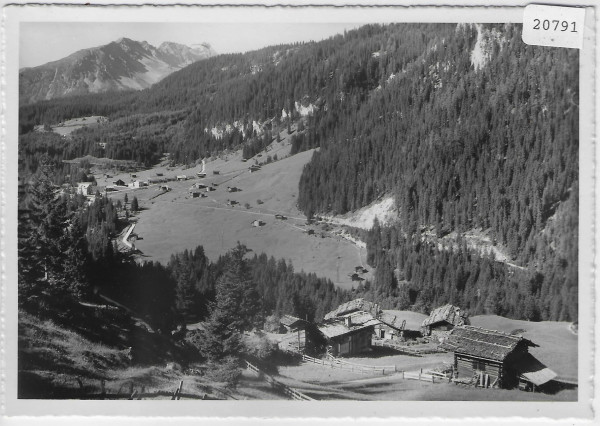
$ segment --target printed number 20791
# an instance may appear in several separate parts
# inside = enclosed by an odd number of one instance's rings
[[[541,30],[550,31],[548,30],[556,31],[560,31],[564,32],[570,29],[570,32],[577,32],[576,25],[575,21],[572,22],[556,20],[547,20],[534,19],[534,24],[533,29],[537,30]]]

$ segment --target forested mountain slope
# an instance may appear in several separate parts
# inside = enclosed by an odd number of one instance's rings
[[[270,130],[305,115],[304,130],[295,137],[293,152],[320,146],[301,177],[299,205],[308,216],[325,213],[339,214],[354,210],[385,196],[394,195],[399,222],[374,228],[362,237],[367,240],[370,264],[377,268],[375,281],[359,290],[389,306],[427,311],[437,303],[456,302],[475,313],[485,312],[529,319],[577,319],[578,95],[578,57],[576,51],[524,45],[519,24],[481,25],[402,24],[381,26],[371,25],[316,43],[270,47],[246,54],[222,55],[186,67],[144,91],[113,97],[94,95],[21,106],[20,115],[21,145],[29,148],[29,158],[50,150],[56,160],[89,154],[135,160],[150,166],[166,151],[174,162],[190,162],[222,150],[247,146],[263,138],[270,141]],[[422,241],[423,230],[441,236],[453,231],[460,233],[474,229],[489,230],[496,243],[507,247],[519,269],[469,251],[463,243],[442,247]],[[30,132],[34,124],[53,123],[72,117],[95,114],[109,116],[109,124],[74,132],[73,139],[49,150],[44,136]]]

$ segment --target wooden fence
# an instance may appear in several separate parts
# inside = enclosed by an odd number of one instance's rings
[[[376,373],[380,373],[383,375],[387,373],[397,372],[396,366],[377,366],[351,363],[332,356],[328,354],[328,359],[324,359],[314,358],[304,354],[302,354],[302,362],[308,362],[324,366],[362,373],[363,374]]]
[[[256,373],[257,373],[259,377],[269,383],[275,389],[279,390],[292,399],[296,400],[307,401],[314,401],[314,399],[278,381],[271,376],[265,373],[257,367],[246,360],[247,369]]]
[[[378,339],[372,339],[372,345],[375,346],[390,348],[399,352],[414,356],[420,357],[425,354],[437,353],[444,352],[440,350],[435,348],[425,348],[417,349],[388,340]]]
[[[408,372],[404,371],[402,374],[403,379],[408,379],[428,382],[433,383],[440,383],[444,381],[448,382],[451,380],[451,376],[441,373],[431,371],[427,372],[423,372],[423,369],[420,369],[420,371]]]
[[[92,392],[86,391],[82,381],[78,378],[79,389],[72,389],[61,392],[57,399],[101,400],[137,400],[170,397],[171,400],[189,399],[200,400],[223,400],[228,399],[227,395],[215,396],[208,393],[215,393],[226,394],[218,390],[212,389],[208,386],[204,386],[205,393],[199,394],[186,393],[182,391],[183,385],[182,380],[174,391],[157,390],[157,391],[146,390],[145,385],[136,390],[132,381],[128,386],[123,385],[115,392],[107,391],[104,379],[100,383],[100,392]]]

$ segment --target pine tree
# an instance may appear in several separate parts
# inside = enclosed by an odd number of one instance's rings
[[[203,344],[200,350],[206,357],[213,360],[225,357],[238,355],[242,349],[241,333],[250,329],[257,324],[260,306],[258,294],[252,281],[249,268],[244,256],[248,251],[246,247],[238,244],[227,256],[225,273],[217,280],[216,289],[216,298],[210,309],[210,314],[203,333]]]
[[[131,209],[133,212],[137,212],[139,210],[139,206],[137,197],[135,196],[134,196],[131,203]]]

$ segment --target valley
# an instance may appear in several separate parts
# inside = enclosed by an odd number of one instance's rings
[[[366,249],[341,236],[342,227],[329,220],[307,226],[307,217],[297,208],[298,184],[303,167],[310,159],[314,151],[310,150],[263,165],[259,171],[251,173],[248,169],[254,160],[277,154],[282,158],[289,149],[289,143],[282,134],[281,142],[273,142],[267,151],[259,157],[243,162],[241,152],[234,152],[206,161],[205,178],[198,178],[196,174],[202,170],[202,164],[189,168],[156,167],[136,172],[135,180],[144,181],[156,178],[158,173],[164,177],[189,176],[188,180],[168,182],[169,191],[160,195],[159,183],[136,189],[129,188],[106,193],[111,200],[122,199],[126,192],[130,200],[135,196],[140,201],[141,211],[132,218],[136,224],[135,233],[139,238],[134,242],[141,262],[155,260],[166,264],[173,253],[203,245],[207,256],[214,262],[238,242],[244,244],[254,252],[290,260],[296,270],[328,278],[341,288],[348,290],[362,282],[350,278],[356,266],[366,266]],[[130,173],[111,174],[111,178],[104,177],[105,173],[95,175],[100,189],[120,179],[126,182],[133,180]],[[215,188],[213,192],[201,191],[206,197],[193,198],[190,189],[195,183]],[[361,280],[372,279],[373,271],[361,275]],[[239,188],[240,192],[228,192],[227,187]],[[260,220],[265,225],[253,226],[253,220]],[[283,215],[286,219],[277,219],[275,215]]]

